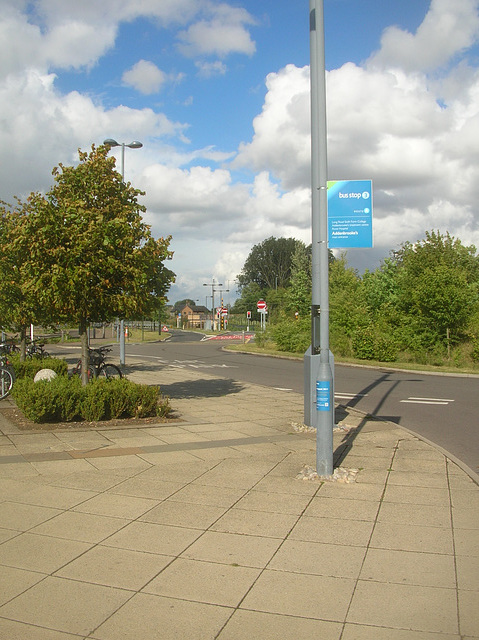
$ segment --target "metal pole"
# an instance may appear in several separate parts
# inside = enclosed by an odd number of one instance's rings
[[[120,319],[120,366],[125,366],[125,334],[124,319]],[[125,148],[125,143],[121,143],[121,167],[120,165],[122,181],[124,182],[124,170]]]
[[[319,476],[330,476],[333,472],[333,432],[334,418],[333,373],[330,361],[329,340],[329,295],[328,252],[327,187],[327,136],[324,27],[324,0],[310,0],[310,59],[311,105],[311,155],[312,189],[312,339],[310,360],[309,392],[312,403],[315,394],[315,409],[313,419],[317,432],[316,470]]]

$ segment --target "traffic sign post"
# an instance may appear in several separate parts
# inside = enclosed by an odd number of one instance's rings
[[[257,309],[261,316],[261,330],[265,330],[266,319],[266,315],[268,312],[267,307],[267,303],[262,299],[260,299],[257,303]]]

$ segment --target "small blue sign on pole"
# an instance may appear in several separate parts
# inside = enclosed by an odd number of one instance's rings
[[[316,381],[316,405],[317,411],[329,411],[331,407],[331,385],[329,381]]]
[[[328,181],[327,185],[328,209],[328,248],[373,248],[372,215],[372,180],[346,180],[342,181]]]

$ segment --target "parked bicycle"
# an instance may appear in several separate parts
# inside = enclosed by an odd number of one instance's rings
[[[26,347],[26,357],[31,358],[37,358],[42,359],[50,357],[50,354],[46,351],[44,349],[45,344],[33,341]]]
[[[88,378],[89,380],[96,377],[117,378],[122,378],[123,375],[119,367],[106,361],[106,354],[110,352],[112,348],[104,347],[99,347],[94,349],[89,349],[89,363]],[[82,367],[81,358],[74,368],[71,375],[81,375]]]
[[[15,373],[13,367],[9,361],[6,355],[2,353],[0,356],[0,399],[5,398],[10,392],[12,387],[15,380]]]

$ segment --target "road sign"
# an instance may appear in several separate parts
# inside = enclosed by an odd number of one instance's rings
[[[260,299],[257,303],[257,308],[259,311],[266,310],[267,308],[267,303],[262,299]]]
[[[328,203],[328,248],[371,248],[373,244],[372,223],[372,180],[344,180],[342,181],[328,181],[327,199]]]

